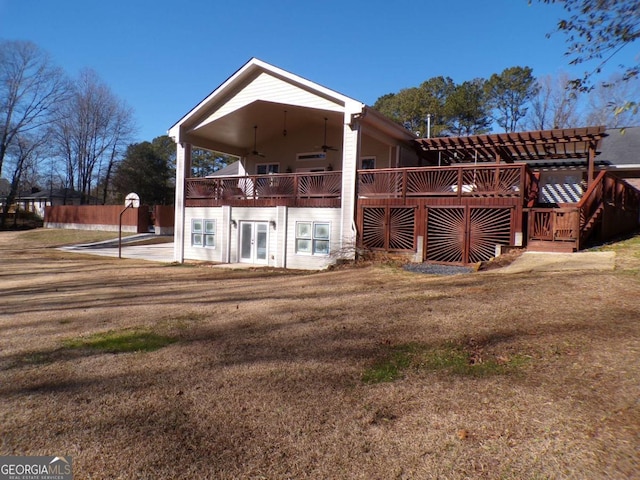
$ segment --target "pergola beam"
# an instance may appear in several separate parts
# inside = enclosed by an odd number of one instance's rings
[[[435,152],[442,157],[448,158],[453,162],[475,161],[490,162],[502,161],[510,163],[516,161],[538,160],[570,158],[584,158],[588,159],[591,154],[594,160],[600,140],[605,136],[605,126],[567,129],[541,130],[537,131],[510,133],[503,133],[462,137],[443,137],[425,138],[416,140],[419,151],[427,158]]]

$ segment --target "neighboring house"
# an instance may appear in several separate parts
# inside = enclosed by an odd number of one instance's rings
[[[64,188],[62,189],[43,190],[34,192],[30,191],[19,192],[13,202],[22,210],[34,213],[44,219],[45,211],[46,206],[71,205],[81,205],[81,193],[71,189]]]
[[[640,194],[622,180],[602,170],[615,168],[598,154],[607,135],[602,127],[486,135],[452,138],[419,138],[362,103],[310,81],[253,58],[168,130],[177,145],[175,232],[174,261],[181,262],[187,259],[305,269],[320,269],[342,257],[353,258],[357,249],[400,253],[416,261],[472,263],[492,258],[498,245],[514,245],[571,252],[582,247],[590,236],[606,237],[637,227]],[[191,178],[190,156],[192,148],[203,148],[238,156],[242,160],[207,178]]]
[[[10,192],[11,184],[8,180],[4,178],[0,178],[0,199],[2,199],[6,197],[9,193]]]
[[[640,127],[630,127],[626,128],[606,129],[607,136],[603,139],[601,151],[597,158],[601,163],[603,168],[626,180],[631,184],[640,189]]]
[[[247,174],[244,169],[242,162],[236,161],[207,176],[207,178],[229,176],[243,176]]]

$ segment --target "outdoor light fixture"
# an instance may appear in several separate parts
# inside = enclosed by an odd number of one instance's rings
[[[275,220],[270,220],[269,222],[270,226],[274,229],[276,229],[276,224]]]
[[[232,219],[230,221],[230,225],[234,227],[235,228],[237,228],[237,224],[236,220]]]

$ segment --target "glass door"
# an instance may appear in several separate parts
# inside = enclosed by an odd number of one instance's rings
[[[260,264],[267,264],[268,254],[268,222],[240,222],[240,262]]]

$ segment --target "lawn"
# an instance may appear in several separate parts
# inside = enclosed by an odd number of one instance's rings
[[[500,275],[496,270],[444,277],[407,272],[394,265],[373,265],[317,273],[216,269],[204,264],[179,266],[67,253],[51,247],[69,241],[54,231],[0,232],[0,455],[72,455],[75,478],[360,479],[563,479],[638,478],[640,459],[640,236],[604,248],[616,252],[616,270]]]

